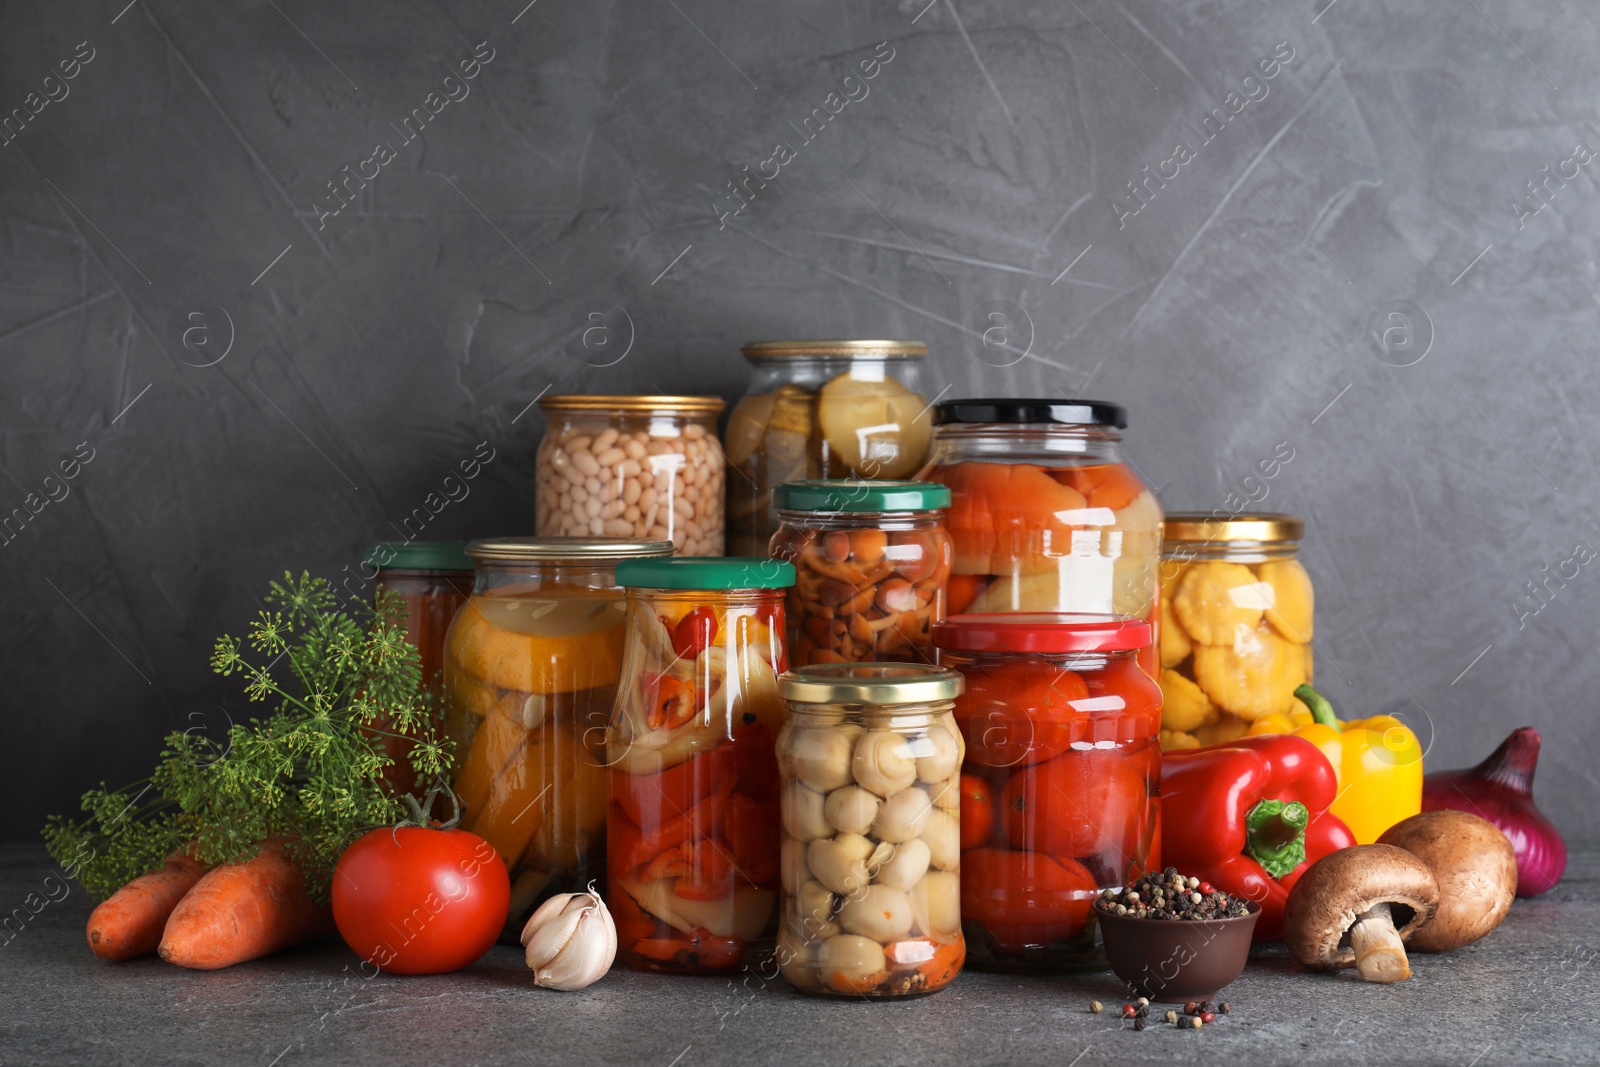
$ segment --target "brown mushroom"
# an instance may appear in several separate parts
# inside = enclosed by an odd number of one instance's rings
[[[1364,980],[1389,984],[1411,977],[1403,943],[1432,918],[1439,900],[1439,888],[1427,865],[1411,853],[1392,845],[1374,844],[1343,849],[1325,856],[1305,870],[1289,893],[1284,916],[1284,940],[1295,959],[1309,969],[1325,971],[1355,966]]]
[[[1495,825],[1476,815],[1458,810],[1440,809],[1411,816],[1387,830],[1378,841],[1405,849],[1429,866],[1439,887],[1439,905],[1434,917],[1411,938],[1411,947],[1424,952],[1443,952],[1473,943],[1498,927],[1510,910],[1517,887],[1516,855],[1512,844]]]

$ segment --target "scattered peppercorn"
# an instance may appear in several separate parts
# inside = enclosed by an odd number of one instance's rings
[[[1147,1021],[1145,1017],[1141,1016],[1135,1018],[1133,1028],[1138,1031],[1143,1031],[1147,1025]]]
[[[1217,1011],[1221,1014],[1228,1014],[1230,1011],[1230,1006],[1228,1002],[1221,1002],[1218,1006]]]
[[[1201,1001],[1197,1006],[1196,1014],[1203,1014],[1213,1010],[1213,1006],[1211,1001],[1207,1000],[1205,1001]]]
[[[1202,1023],[1209,1024],[1214,1022],[1215,1016],[1213,1012],[1208,1011],[1200,1013],[1199,1018]]]
[[[1139,997],[1135,1002],[1136,1006],[1143,1007],[1148,1006],[1150,1002],[1148,998],[1144,997]]]
[[[1194,1001],[1187,1001],[1184,1006],[1184,1013],[1187,1015],[1195,1015],[1198,1009],[1198,1003]]]
[[[1198,1029],[1202,1027],[1203,1023],[1201,1018],[1197,1016],[1192,1016],[1187,1020],[1191,1029]]]
[[[1185,921],[1239,917],[1248,914],[1248,903],[1195,878],[1180,875],[1175,868],[1169,867],[1158,875],[1148,875],[1119,892],[1110,889],[1104,890],[1095,902],[1096,909],[1105,914],[1126,915],[1136,918]]]
[[[1103,1010],[1103,1004],[1097,1000],[1091,1002],[1089,1011],[1094,1014],[1100,1014]],[[1224,1005],[1224,1012],[1226,1009],[1226,1005]]]
[[[1137,1010],[1133,1004],[1125,1004],[1122,1010],[1122,1016],[1125,1018],[1131,1018],[1135,1017]]]
[[[1169,1010],[1165,1013],[1164,1020],[1170,1024],[1177,1024],[1179,1017],[1177,1010]]]

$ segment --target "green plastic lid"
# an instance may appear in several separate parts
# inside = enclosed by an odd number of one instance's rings
[[[661,559],[633,559],[619,563],[615,570],[618,586],[682,590],[706,590],[781,589],[795,585],[796,573],[792,563],[759,557],[676,557]]]
[[[457,571],[472,571],[476,567],[466,553],[467,540],[435,540],[431,541],[382,541],[367,549],[363,555],[363,565],[379,570],[394,569]]]
[[[810,480],[782,483],[773,490],[774,507],[785,511],[863,513],[924,511],[948,508],[951,504],[951,492],[947,486],[938,483],[910,481]]]

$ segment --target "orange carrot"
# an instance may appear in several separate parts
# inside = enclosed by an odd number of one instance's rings
[[[173,852],[160,870],[135,878],[94,909],[88,922],[87,937],[90,949],[100,958],[120,960],[145,955],[156,950],[169,917],[184,896],[201,878],[207,868],[181,852]]]
[[[159,946],[159,955],[167,962],[194,969],[213,970],[248,961],[315,938],[332,929],[330,908],[313,901],[306,890],[302,871],[284,856],[282,842],[268,842],[256,857],[241,863],[220,865],[205,874],[171,914]]]

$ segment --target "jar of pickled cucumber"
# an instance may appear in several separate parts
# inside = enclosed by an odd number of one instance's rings
[[[1164,697],[1162,747],[1187,748],[1231,740],[1245,734],[1286,733],[1312,722],[1310,712],[1293,694],[1299,685],[1313,680],[1313,587],[1297,556],[1304,525],[1300,519],[1285,514],[1248,514],[1222,518],[1206,513],[1168,515],[1160,574],[1160,682]]]
[[[784,645],[784,592],[795,581],[792,564],[765,558],[682,558],[632,561],[618,568],[618,581],[627,589],[626,648],[606,746],[609,784],[607,900],[617,927],[617,961],[638,970],[700,975],[737,970],[771,948],[776,931],[780,823],[774,743],[784,717],[776,678],[787,666]]]
[[[782,782],[782,914],[776,962],[786,979],[803,992],[844,996],[894,996],[934,992],[958,975],[967,954],[961,927],[961,794],[957,782],[964,744],[950,710],[962,690],[961,676],[928,664],[834,663],[803,667],[782,676],[778,686],[789,713],[776,747]]]
[[[555,893],[580,891],[604,876],[606,806],[605,737],[623,655],[623,595],[613,571],[622,560],[670,556],[672,542],[561,538],[504,538],[469,542],[465,551],[477,565],[474,589],[449,628],[445,652],[446,728],[456,745],[455,791],[463,806],[462,826],[487,840],[507,864],[513,885],[506,935],[514,942],[531,910]]]
[[[1096,947],[1092,902],[1102,889],[1123,886],[1160,864],[1160,689],[1137,660],[1152,638],[1146,621],[1115,615],[997,613],[953,615],[934,626],[933,637],[942,664],[963,674],[966,691],[955,701],[955,720],[967,742],[961,777],[962,915],[973,969],[1008,972],[1081,970],[1104,967],[1104,956]]]
[[[929,463],[916,478],[948,485],[953,496],[946,522],[956,550],[945,605],[948,613],[1029,612],[1115,613],[1146,619],[1155,628],[1162,513],[1154,495],[1120,454],[1119,441],[1128,418],[1123,407],[1102,401],[1039,399],[965,399],[935,406],[934,437]],[[1141,656],[1152,676],[1157,668],[1153,646]]]
[[[925,461],[931,425],[921,382],[926,345],[915,341],[868,340],[758,341],[741,349],[753,369],[748,391],[731,412],[723,439],[732,471],[727,480],[728,552],[738,555],[764,555],[780,520],[770,494],[782,482],[809,479],[901,479],[910,477]]]
[[[928,628],[944,615],[944,592],[952,557],[951,543],[942,521],[951,496],[947,487],[929,482],[835,480],[786,482],[773,492],[782,523],[770,546],[771,556],[794,562],[798,578],[788,597],[789,651],[795,667],[824,662],[875,661],[935,662]]]
[[[716,439],[716,420],[725,403],[718,397],[643,395],[549,395],[537,401],[548,422],[536,455],[536,532],[542,536],[610,537],[671,540],[679,555],[720,556],[724,550],[724,454]]]
[[[398,596],[405,612],[404,625],[407,639],[418,651],[424,688],[438,700],[442,691],[442,674],[447,632],[456,612],[472,593],[474,564],[464,551],[466,541],[441,540],[437,541],[381,541],[367,550],[362,559],[363,572],[374,571],[375,594],[386,590]],[[393,762],[383,776],[398,794],[415,793],[418,783],[408,757],[415,739],[396,733],[388,723],[378,724],[377,745]]]

